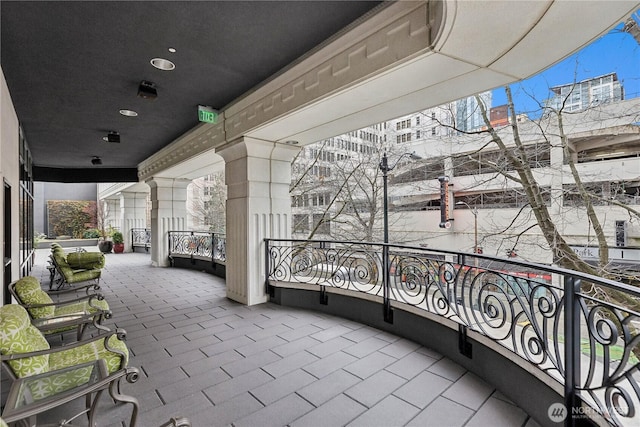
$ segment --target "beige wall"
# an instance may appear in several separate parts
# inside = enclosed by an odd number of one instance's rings
[[[19,226],[19,156],[19,123],[5,79],[0,67],[0,178],[11,186],[11,199],[12,209],[11,214],[12,236],[4,236],[4,215],[0,214],[0,232],[3,240],[11,240],[12,262],[12,279],[17,279],[19,275],[19,244],[18,240]],[[0,306],[4,298],[5,283],[3,274],[0,278]],[[4,211],[4,197],[0,197],[0,213]],[[5,256],[3,246],[0,246],[0,250],[3,260]]]

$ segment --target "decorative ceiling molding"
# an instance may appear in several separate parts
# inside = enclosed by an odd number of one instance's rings
[[[218,124],[211,124],[201,123],[169,145],[165,147],[138,165],[138,174],[140,181],[144,181],[156,175],[170,167],[186,161],[224,144],[226,141],[224,129],[224,114],[220,113]]]
[[[226,109],[226,131],[229,139],[249,134],[251,130],[264,125],[277,118],[355,84],[390,67],[394,66],[428,50],[431,44],[427,2],[399,2],[398,6],[384,9],[381,14],[390,16],[391,22],[387,19],[379,19],[377,28],[366,25],[367,37],[361,38],[362,30],[357,28],[343,35],[304,61],[316,63],[316,56],[326,59],[309,70],[304,70],[304,64],[294,67],[275,80],[266,84],[260,91],[247,96],[247,101],[237,103],[244,106],[239,109],[232,106]],[[327,59],[327,52],[333,52]]]

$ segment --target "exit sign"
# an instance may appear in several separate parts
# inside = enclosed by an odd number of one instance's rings
[[[212,123],[214,124],[217,123],[218,117],[218,112],[210,107],[202,106],[198,106],[198,112],[199,122]]]

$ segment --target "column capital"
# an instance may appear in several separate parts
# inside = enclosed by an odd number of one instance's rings
[[[135,191],[122,191],[118,193],[118,194],[120,198],[125,198],[129,199],[134,198],[146,198],[149,193],[147,190],[147,192]]]
[[[301,147],[284,143],[280,143],[247,137],[240,137],[216,149],[216,153],[223,157],[224,161],[227,163],[240,159],[248,157],[253,157],[274,160],[291,161],[300,150]]]
[[[185,188],[191,183],[191,179],[173,178],[157,177],[153,177],[146,180],[144,182],[152,188],[168,187],[179,188]]]

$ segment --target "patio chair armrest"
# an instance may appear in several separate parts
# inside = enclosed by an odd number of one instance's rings
[[[134,367],[124,367],[110,374],[106,377],[99,381],[94,385],[94,389],[97,390],[102,388],[108,384],[113,382],[116,380],[120,381],[123,377],[128,383],[134,383],[138,380],[140,376],[140,372],[138,368]]]
[[[169,421],[165,423],[158,427],[191,427],[191,423],[189,419],[184,417],[172,417]]]
[[[51,295],[62,295],[76,292],[81,289],[85,289],[85,293],[90,296],[90,291],[93,292],[100,290],[100,286],[96,284],[85,284],[87,285],[76,286],[69,288],[65,288],[57,290],[47,290],[46,292]]]
[[[84,396],[90,395],[98,391],[117,384],[124,378],[127,382],[132,383],[136,382],[140,376],[138,368],[132,367],[127,367],[107,375],[95,382],[84,386],[78,387],[72,392],[64,392],[59,395],[52,396],[24,406],[12,411],[8,419],[11,423],[37,415],[46,411]],[[115,393],[113,397],[124,403],[132,403],[134,406],[134,414],[132,418],[135,421],[138,409],[138,401],[133,397]],[[107,369],[103,359],[97,368],[103,371]],[[66,368],[58,371],[62,373],[70,368]]]
[[[99,320],[101,318],[108,319],[112,317],[112,312],[109,310],[96,309],[96,312],[88,313],[65,314],[57,316],[35,319],[31,323],[42,332],[53,331],[73,326],[79,326],[85,324],[91,324],[96,327],[99,331],[111,332],[111,329],[101,324]]]
[[[105,299],[103,294],[98,292],[98,293],[87,295],[86,297],[80,298],[78,299],[81,300],[87,299],[88,305],[95,310],[105,311],[107,310],[102,309],[98,306],[94,305],[95,300],[96,301],[102,301]]]
[[[99,283],[92,283],[84,285],[74,285],[73,287],[64,289],[56,290],[48,289],[47,293],[51,295],[59,295],[70,292],[74,292],[82,289],[86,289],[85,290],[86,295],[91,295],[90,291],[91,292],[98,292],[101,288]]]
[[[108,340],[115,334],[120,340],[124,340],[126,337],[126,331],[123,329],[118,328],[118,329],[110,331],[100,335],[83,340],[77,341],[73,343],[44,350],[35,351],[26,353],[4,354],[0,356],[0,360],[3,361],[17,360],[30,357],[38,356],[42,356],[67,350],[78,347],[100,340],[104,340],[104,345],[106,349],[115,353],[120,354],[122,353],[115,350],[108,346]]]
[[[104,300],[104,296],[100,293],[99,293],[82,296],[74,299],[58,302],[47,303],[37,304],[20,304],[27,309],[32,308],[37,308],[53,306],[54,307],[62,307],[74,304],[80,302],[87,301],[90,307],[94,308],[97,310],[103,310],[99,307],[95,306],[90,302],[95,299],[100,300]]]

